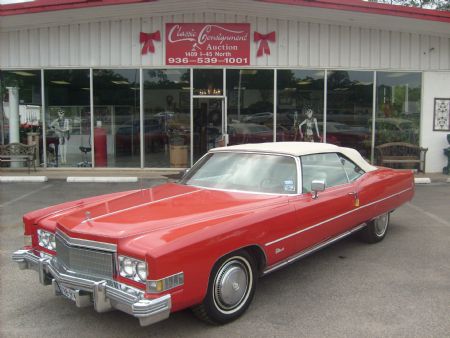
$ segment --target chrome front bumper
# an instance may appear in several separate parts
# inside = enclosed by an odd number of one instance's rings
[[[32,269],[38,272],[40,284],[54,286],[55,295],[62,295],[62,288],[72,290],[72,299],[78,307],[93,306],[97,312],[104,312],[116,309],[123,311],[138,318],[141,326],[146,326],[168,318],[171,310],[171,296],[167,295],[154,299],[145,299],[143,291],[115,281],[81,275],[67,270],[63,266],[59,265],[56,258],[48,255],[43,255],[39,252],[34,250],[17,250],[12,256],[12,260],[18,263],[20,269]]]

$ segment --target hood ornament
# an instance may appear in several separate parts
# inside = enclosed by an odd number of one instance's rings
[[[90,211],[86,211],[85,214],[85,219],[88,220],[91,218],[91,212]]]

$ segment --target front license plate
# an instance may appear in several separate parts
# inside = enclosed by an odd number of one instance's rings
[[[76,300],[76,291],[72,289],[66,287],[60,284],[59,287],[62,294],[63,295],[67,298],[75,302]]]

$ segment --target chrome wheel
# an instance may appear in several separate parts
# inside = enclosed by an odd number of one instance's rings
[[[252,269],[249,262],[243,257],[236,256],[230,258],[224,262],[217,272],[213,286],[213,299],[219,311],[225,314],[230,314],[240,310],[240,309],[246,302],[250,294],[250,290],[252,289],[253,279]]]
[[[233,321],[243,314],[249,306],[253,298],[257,281],[257,266],[254,256],[250,255],[247,251],[242,249],[227,255],[219,259],[213,267],[209,278],[208,289],[203,302],[193,308],[194,314],[201,319],[212,324],[224,324]]]
[[[374,228],[376,236],[380,237],[384,236],[385,232],[386,232],[389,221],[389,216],[387,213],[377,217],[374,221]]]

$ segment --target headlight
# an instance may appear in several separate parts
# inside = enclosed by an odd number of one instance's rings
[[[38,229],[37,231],[38,239],[38,243],[40,246],[49,250],[55,251],[56,247],[55,239],[55,235],[52,233],[44,230]]]
[[[119,266],[119,275],[126,278],[139,282],[145,282],[147,278],[148,273],[147,266],[146,262],[125,256],[120,255],[118,256]]]

